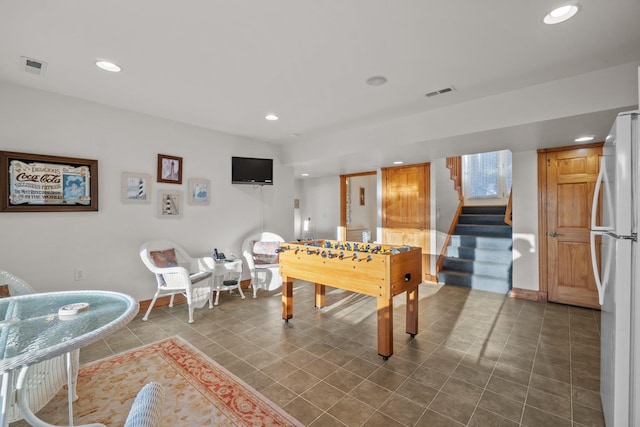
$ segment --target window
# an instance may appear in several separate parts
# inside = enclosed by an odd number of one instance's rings
[[[465,200],[473,201],[472,203],[492,202],[507,203],[512,181],[511,160],[511,152],[507,150],[502,151],[490,152],[463,156],[463,187]]]

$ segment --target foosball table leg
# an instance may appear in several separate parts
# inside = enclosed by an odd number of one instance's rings
[[[288,323],[289,319],[293,317],[293,279],[283,277],[282,293],[282,318]]]
[[[418,303],[419,299],[418,290],[417,284],[414,288],[406,291],[406,331],[413,339],[418,332],[418,311],[419,307]]]
[[[315,307],[319,308],[323,308],[325,306],[326,296],[326,286],[318,283],[316,283],[315,286]]]
[[[382,356],[385,361],[393,354],[393,300],[390,298],[388,299],[380,295],[377,299],[377,318],[378,340],[378,354]]]

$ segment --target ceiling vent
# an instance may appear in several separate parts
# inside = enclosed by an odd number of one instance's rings
[[[23,57],[21,59],[21,63],[23,68],[25,72],[36,75],[43,76],[45,72],[47,65],[45,62],[31,58]]]
[[[443,94],[455,91],[456,90],[454,86],[450,86],[442,89],[430,92],[425,95],[427,97],[432,97]]]

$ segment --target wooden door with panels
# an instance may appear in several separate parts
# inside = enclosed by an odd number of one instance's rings
[[[591,308],[599,308],[598,295],[591,263],[590,232],[592,201],[602,153],[602,144],[591,144],[577,148],[569,147],[539,151],[539,167],[544,169],[538,175],[545,178],[541,189],[541,219],[540,223],[541,263],[541,292],[546,288],[549,301]]]
[[[422,248],[422,263],[423,279],[432,279],[430,273],[430,164],[422,164],[384,168],[382,170],[382,243],[394,245],[408,245]]]

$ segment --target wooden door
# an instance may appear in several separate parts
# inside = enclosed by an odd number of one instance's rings
[[[408,245],[422,248],[422,264],[423,278],[430,278],[430,234],[429,230],[430,218],[429,212],[430,188],[430,164],[413,165],[382,169],[382,242],[386,244],[399,245]]]
[[[546,161],[547,165],[547,180],[546,193],[547,211],[546,222],[547,269],[548,297],[549,301],[599,309],[598,295],[592,268],[589,237],[590,232],[592,200],[602,152],[601,146],[548,152]]]

